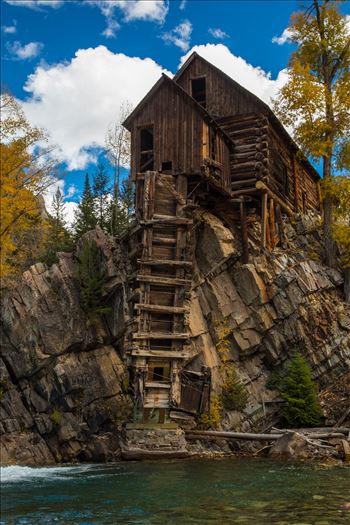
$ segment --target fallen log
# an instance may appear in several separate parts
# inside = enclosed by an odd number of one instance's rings
[[[214,431],[206,431],[194,430],[186,431],[186,439],[198,439],[208,437],[223,439],[233,439],[257,441],[271,441],[279,439],[281,436],[281,434],[266,434],[248,433],[236,432]]]

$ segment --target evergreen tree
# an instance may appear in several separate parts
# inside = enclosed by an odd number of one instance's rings
[[[284,379],[281,391],[281,394],[285,404],[282,410],[283,417],[290,426],[317,426],[320,422],[322,415],[321,409],[318,402],[315,385],[311,375],[311,371],[304,357],[298,352],[294,356]]]
[[[102,314],[108,310],[108,308],[102,306],[102,301],[106,279],[106,275],[103,269],[102,264],[101,252],[95,242],[92,240],[84,238],[79,251],[78,262],[78,273],[80,284],[80,302],[83,309],[86,312],[93,318]]]
[[[58,187],[52,199],[51,212],[47,220],[46,236],[46,240],[44,244],[44,252],[40,259],[43,262],[50,265],[58,261],[57,256],[57,252],[62,251],[68,251],[72,249],[71,236],[67,228],[65,217],[65,204],[63,196],[59,188]]]
[[[85,179],[83,194],[80,202],[75,213],[74,231],[76,238],[80,237],[85,233],[95,228],[97,223],[97,219],[95,214],[94,205],[94,199],[93,194],[91,190],[89,176],[87,172]]]
[[[109,209],[108,232],[112,235],[120,235],[126,231],[132,222],[134,215],[134,184],[130,176],[123,180],[122,189],[120,193],[119,198],[115,195],[110,204]]]
[[[108,216],[108,203],[110,195],[109,194],[110,190],[109,183],[109,177],[103,164],[99,162],[96,173],[93,179],[93,194],[95,202],[95,207],[97,219],[97,222],[101,228],[105,230],[107,228]]]

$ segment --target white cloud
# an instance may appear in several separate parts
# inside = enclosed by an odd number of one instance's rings
[[[9,34],[15,34],[17,30],[17,21],[15,20],[13,20],[13,24],[9,26],[2,26],[1,28],[4,33]]]
[[[69,198],[73,197],[77,192],[77,189],[74,184],[73,184],[68,187],[68,188],[66,197]]]
[[[72,226],[74,219],[74,213],[78,205],[78,203],[66,199],[70,199],[76,191],[75,185],[70,185],[66,193],[65,188],[65,183],[64,179],[52,178],[52,183],[47,189],[44,195],[45,206],[48,212],[51,213],[53,212],[52,205],[53,197],[59,188],[65,200],[64,213],[66,221],[68,226]],[[72,188],[74,188],[73,194],[72,192]]]
[[[26,7],[32,9],[40,9],[40,7],[45,7],[58,8],[62,6],[64,2],[62,1],[64,0],[5,0],[8,4],[13,6],[20,7]]]
[[[32,59],[39,55],[43,48],[43,44],[39,42],[31,42],[27,44],[23,45],[18,41],[12,43],[6,42],[6,48],[10,54],[17,59],[22,60],[27,60]]]
[[[282,45],[286,43],[291,43],[292,32],[290,28],[286,28],[282,33],[280,36],[275,36],[272,38],[272,42],[275,43],[279,44],[277,45]]]
[[[163,23],[169,10],[169,5],[167,1],[163,0],[88,0],[87,3],[91,6],[95,6],[99,8],[101,12],[105,17],[108,25],[102,34],[108,38],[115,36],[117,31],[120,27],[120,23],[116,19],[116,15],[119,11],[123,17],[123,21],[128,22],[135,20],[153,21],[159,23]]]
[[[179,8],[180,10],[184,10],[186,6],[187,0],[181,0],[180,5],[179,3]]]
[[[183,51],[187,51],[189,48],[191,38],[192,28],[192,23],[188,20],[183,20],[180,24],[170,31],[162,34],[161,38],[166,42],[172,43],[178,47]]]
[[[220,39],[224,39],[229,37],[229,35],[224,31],[219,28],[209,28],[208,32],[215,38]]]
[[[30,96],[22,105],[31,124],[48,129],[52,144],[56,144],[59,160],[67,163],[69,170],[82,169],[90,162],[95,162],[98,147],[103,147],[105,134],[109,125],[118,119],[120,106],[123,101],[127,100],[135,106],[159,78],[164,69],[150,58],[142,59],[111,52],[104,46],[93,48],[78,50],[70,62],[45,67],[41,65],[28,78],[24,88]]]
[[[265,72],[262,68],[253,66],[247,62],[241,57],[234,55],[224,44],[207,44],[195,46],[185,55],[181,59],[180,65],[182,65],[189,56],[195,51],[235,80],[244,87],[256,95],[268,104],[271,104],[271,99],[287,80],[287,70],[281,70],[275,80],[271,79],[271,73]]]

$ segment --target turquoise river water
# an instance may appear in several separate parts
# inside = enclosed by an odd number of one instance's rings
[[[350,525],[350,468],[340,467],[327,468],[314,464],[302,464],[294,465],[255,459],[229,459],[223,460],[209,460],[138,463],[133,462],[110,465],[86,465],[37,468],[15,466],[1,467],[1,487],[2,509],[1,525],[42,525],[46,524],[79,525],[95,524],[104,525],[173,525],[208,524],[275,525]]]

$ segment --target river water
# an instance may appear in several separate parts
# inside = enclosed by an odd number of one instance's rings
[[[0,525],[40,525],[44,524],[81,525],[93,524],[106,525],[175,525],[206,524],[277,525],[350,525],[350,468],[340,467],[326,468],[313,464],[301,464],[295,465],[255,459],[227,459],[223,460],[209,460],[138,463],[131,462],[112,465],[86,465],[37,468],[15,466],[1,467],[2,515]]]

